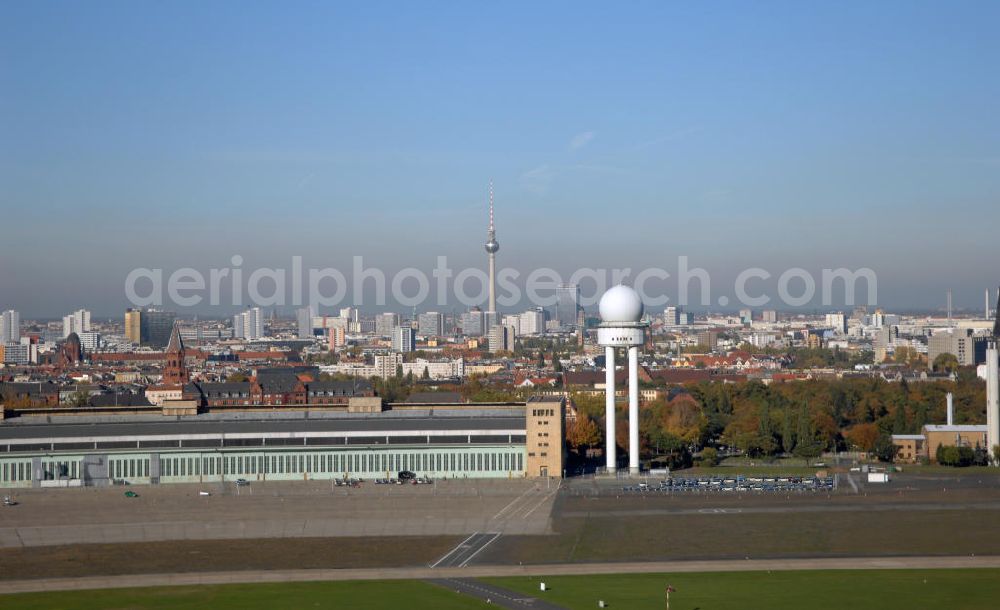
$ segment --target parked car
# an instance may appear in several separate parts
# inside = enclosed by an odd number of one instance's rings
[[[3,505],[6,506],[14,506],[18,503],[10,496],[4,496],[3,501]]]
[[[239,487],[249,485],[249,481],[244,478],[240,478],[236,479],[235,484]]]
[[[398,479],[403,481],[412,480],[416,478],[416,474],[414,472],[405,470],[398,473]]]

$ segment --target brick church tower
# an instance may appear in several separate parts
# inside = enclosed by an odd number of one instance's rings
[[[164,370],[162,381],[163,385],[183,385],[189,382],[190,378],[185,363],[185,349],[178,328],[175,323],[166,350],[166,363]]]

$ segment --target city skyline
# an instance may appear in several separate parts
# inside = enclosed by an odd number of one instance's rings
[[[52,318],[82,306],[103,317],[125,310],[124,279],[136,266],[166,269],[224,267],[238,254],[247,268],[284,266],[295,255],[310,265],[346,267],[354,255],[390,274],[410,265],[429,270],[442,255],[462,266],[482,268],[483,185],[492,177],[504,211],[504,265],[523,272],[545,265],[567,275],[577,268],[667,267],[681,255],[709,271],[716,285],[729,285],[743,264],[771,270],[871,267],[879,275],[879,305],[892,309],[937,309],[951,288],[956,308],[978,309],[983,289],[997,281],[983,263],[998,254],[992,228],[998,224],[999,84],[992,74],[1000,44],[989,28],[1000,11],[996,4],[969,2],[947,7],[909,2],[805,9],[785,2],[774,19],[763,9],[643,6],[617,13],[595,4],[531,6],[532,21],[518,18],[528,7],[298,7],[293,11],[219,4],[190,17],[188,5],[142,8],[108,2],[96,7],[11,6],[1,31],[9,58],[0,76],[5,92],[0,120],[0,198],[9,230],[0,249],[0,307]],[[610,213],[640,217],[622,243],[599,240]],[[228,314],[231,309],[177,308],[192,313]]]

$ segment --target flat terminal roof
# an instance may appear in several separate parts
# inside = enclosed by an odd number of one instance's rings
[[[508,431],[513,434],[524,433],[526,421],[524,416],[492,416],[474,416],[392,417],[377,416],[371,417],[318,419],[201,420],[191,419],[148,422],[97,423],[93,422],[14,425],[0,423],[0,440],[77,438],[84,437],[128,437],[194,435],[208,434],[213,435],[281,434],[291,436],[313,433],[369,433],[376,435],[406,431],[431,431],[460,433],[470,431]]]

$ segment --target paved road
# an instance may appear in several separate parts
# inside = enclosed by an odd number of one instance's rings
[[[244,583],[412,579],[425,580],[459,578],[612,574],[804,570],[877,569],[945,569],[1000,568],[1000,556],[933,557],[863,557],[799,559],[686,561],[671,562],[550,564],[522,566],[471,566],[463,568],[432,568],[428,567],[400,568],[287,570],[130,575],[126,577],[112,575],[78,578],[39,579],[0,582],[0,594],[41,591]]]
[[[480,533],[482,532],[476,532],[464,540],[448,553],[430,566],[433,568],[438,568],[465,567],[477,555],[490,544],[500,537],[500,533],[492,532]]]
[[[473,579],[432,579],[428,582],[487,602],[498,607],[513,610],[535,609],[540,610],[565,610],[564,608],[546,601],[517,592]]]

